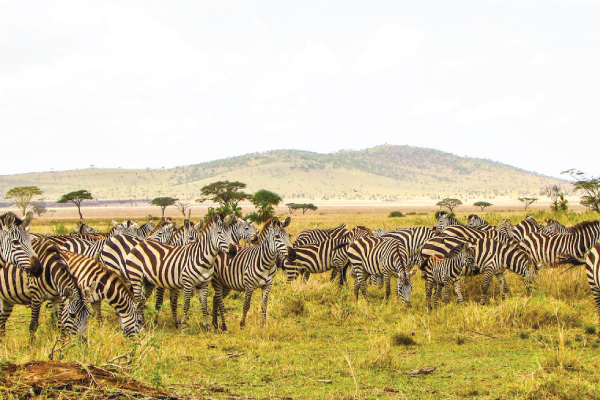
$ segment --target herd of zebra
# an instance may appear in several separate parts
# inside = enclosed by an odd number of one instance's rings
[[[226,331],[224,298],[233,290],[244,292],[244,304],[240,327],[245,325],[253,293],[258,288],[262,289],[261,322],[266,322],[268,298],[277,270],[282,270],[290,281],[299,277],[306,281],[310,275],[331,271],[331,282],[338,278],[341,285],[347,284],[347,276],[354,277],[354,296],[358,300],[360,291],[366,297],[368,283],[385,288],[385,298],[389,298],[391,278],[396,279],[396,293],[405,303],[410,304],[412,289],[412,276],[420,270],[425,283],[427,308],[430,312],[443,290],[446,303],[450,286],[454,286],[459,302],[463,302],[460,286],[461,276],[484,274],[480,301],[484,304],[493,276],[499,280],[502,295],[508,291],[504,274],[507,269],[521,276],[529,293],[537,272],[543,265],[586,264],[588,280],[600,319],[600,221],[584,222],[567,228],[550,219],[543,226],[530,216],[513,226],[507,219],[493,227],[476,215],[470,215],[465,224],[442,212],[433,227],[418,226],[387,231],[359,226],[349,229],[344,225],[328,229],[311,229],[300,231],[293,244],[286,229],[292,219],[272,218],[259,229],[248,220],[218,213],[196,224],[186,219],[181,227],[168,218],[139,225],[131,221],[115,222],[108,233],[100,233],[81,221],[70,235],[46,235],[29,232],[33,214],[29,212],[22,220],[10,211],[0,216],[0,336],[5,334],[6,322],[16,304],[31,306],[30,336],[35,337],[41,305],[49,300],[55,309],[62,336],[82,334],[92,313],[101,318],[101,302],[105,301],[113,308],[125,336],[136,336],[144,325],[144,304],[155,289],[156,319],[168,288],[174,327],[186,328],[192,294],[198,290],[203,327],[209,331],[208,286],[213,286],[212,327]],[[178,298],[181,289],[184,297],[182,319],[178,319]]]

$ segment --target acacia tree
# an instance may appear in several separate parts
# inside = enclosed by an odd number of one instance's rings
[[[542,193],[549,197],[551,201],[550,207],[552,211],[566,211],[568,208],[568,200],[566,200],[564,196],[563,189],[558,185],[550,185],[543,188]]]
[[[179,201],[174,204],[174,207],[179,210],[182,214],[185,219],[186,217],[185,211],[189,210],[189,214],[188,214],[187,218],[189,218],[191,214],[191,205],[189,202]]]
[[[537,198],[529,197],[523,197],[517,199],[522,202],[524,205],[524,207],[525,211],[526,211],[528,207],[536,201],[538,200]]]
[[[296,207],[296,203],[286,203],[285,206],[288,207],[289,213],[292,214],[299,208]]]
[[[454,208],[463,204],[461,200],[453,198],[445,198],[436,204],[436,205],[440,207],[440,208],[445,207],[449,209],[452,214]]]
[[[25,186],[23,187],[15,187],[7,191],[5,195],[6,200],[14,202],[15,206],[21,211],[23,216],[26,214],[29,204],[35,196],[43,196],[43,191],[36,186]],[[40,197],[39,200],[43,200]]]
[[[492,204],[488,202],[483,201],[479,201],[475,203],[474,202],[473,206],[478,207],[479,207],[482,212],[483,212],[485,208],[492,206],[494,204]]]
[[[158,197],[150,201],[150,204],[153,205],[161,207],[162,214],[161,217],[164,218],[164,215],[166,207],[176,204],[174,203],[179,199],[177,199],[170,197]]]
[[[265,222],[271,218],[275,215],[274,208],[276,206],[283,200],[278,194],[264,189],[261,189],[251,196],[250,200],[257,210],[257,211],[252,213],[248,215],[248,218],[257,223]]]
[[[289,208],[296,210],[299,209],[301,209],[304,215],[307,210],[311,210],[314,211],[318,209],[318,207],[311,203],[302,203],[298,204],[295,204]]]
[[[35,203],[31,203],[31,207],[32,211],[40,217],[45,213],[49,211],[48,210],[44,202],[37,202]]]
[[[80,208],[83,201],[88,200],[92,200],[93,198],[91,193],[86,190],[80,190],[72,192],[63,195],[61,198],[57,200],[57,203],[62,204],[69,202],[74,203],[77,207],[80,219],[84,219],[83,218]]]
[[[223,181],[218,181],[202,187],[201,192],[202,197],[195,201],[201,203],[208,200],[221,205],[216,209],[226,214],[235,213],[239,218],[241,215],[241,208],[238,207],[238,203],[243,200],[248,199],[252,196],[242,191],[247,185],[244,183],[237,181],[231,182],[227,180]]]
[[[580,204],[593,211],[600,212],[600,178],[588,177],[582,172],[575,169],[570,169],[561,173],[568,174],[574,179],[573,185],[575,191],[581,191],[585,194],[581,198]]]

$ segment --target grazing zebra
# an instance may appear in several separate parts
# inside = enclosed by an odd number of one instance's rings
[[[467,273],[467,269],[472,269],[474,260],[473,253],[468,243],[464,243],[455,247],[446,257],[440,258],[432,257],[425,271],[426,301],[428,312],[432,311],[431,300],[432,290],[435,289],[434,302],[434,307],[437,308],[437,303],[442,286],[444,293],[443,301],[447,304],[449,300],[448,297],[449,286],[453,284],[460,304],[463,304],[463,298],[460,289],[460,278]]]
[[[199,234],[199,238],[195,241],[183,246],[173,246],[150,240],[141,241],[127,254],[126,265],[138,309],[141,311],[146,300],[156,285],[168,289],[184,289],[184,304],[181,324],[182,328],[186,326],[191,297],[195,288],[199,290],[199,296],[204,319],[204,327],[209,330],[208,320],[207,299],[208,285],[214,273],[213,263],[219,250],[235,255],[236,249],[231,240],[231,230],[229,226],[229,220],[219,213],[214,213],[209,222],[205,223]],[[177,309],[172,307],[174,325],[178,327],[177,316]]]
[[[22,270],[35,277],[39,277],[42,272],[42,267],[39,259],[35,251],[32,246],[32,238],[27,230],[33,218],[33,212],[29,211],[24,219],[19,219],[14,213],[10,212],[0,215],[0,268],[4,267],[7,263],[12,263]]]
[[[38,328],[40,310],[43,303],[48,300],[53,304],[61,331],[61,335],[83,333],[87,324],[90,310],[84,300],[84,296],[75,278],[70,272],[61,250],[53,242],[43,239],[35,239],[32,244],[35,250],[39,255],[43,273],[37,278],[28,278],[25,273],[10,263],[0,271],[0,301],[1,305],[0,324],[0,335],[4,335],[6,321],[10,316],[15,304],[31,306],[31,316],[29,328],[30,337],[33,338]]]
[[[420,259],[421,248],[427,241],[437,235],[437,232],[428,227],[421,226],[419,227],[403,228],[394,230],[382,236],[385,238],[392,238],[400,241],[406,250],[408,255],[409,260],[413,260]]]
[[[521,246],[527,251],[535,262],[550,265],[556,265],[562,262],[562,255],[567,254],[581,260],[592,247],[600,238],[600,221],[585,221],[571,227],[571,233],[565,234],[557,234],[550,236],[544,235],[538,232],[532,232],[526,235],[521,242]]]
[[[292,261],[296,256],[289,239],[289,234],[285,229],[290,221],[290,217],[282,224],[276,216],[265,223],[259,234],[259,243],[248,247],[239,248],[238,252],[233,258],[224,253],[220,252],[215,260],[215,272],[212,283],[214,289],[213,308],[213,324],[218,330],[218,314],[221,314],[221,330],[226,331],[224,299],[231,290],[244,292],[243,316],[240,322],[240,328],[245,326],[247,314],[249,310],[253,293],[255,289],[261,288],[262,292],[261,308],[262,312],[262,325],[266,322],[268,296],[272,287],[275,274],[277,270],[277,255]]]
[[[318,243],[325,240],[330,239],[334,239],[349,240],[348,236],[350,233],[344,224],[343,224],[335,228],[325,229],[310,229],[301,231],[298,235],[294,243],[295,246],[313,243]]]
[[[307,282],[311,273],[323,273],[332,270],[337,272],[332,274],[331,283],[339,273],[342,276],[341,272],[348,263],[347,251],[349,243],[338,239],[329,239],[317,244],[312,244],[298,245],[294,247],[295,255],[294,266],[302,270],[303,281]],[[293,275],[286,271],[289,280]],[[345,282],[340,278],[340,286]]]
[[[600,244],[596,243],[592,248],[587,254],[585,259],[587,276],[589,285],[593,295],[596,305],[598,316],[599,329],[598,334],[600,339]]]
[[[457,219],[451,216],[447,213],[442,211],[439,215],[437,220],[433,228],[434,231],[441,231],[447,227],[449,226],[458,225],[463,225]]]
[[[137,310],[133,294],[119,275],[102,265],[97,259],[76,253],[65,251],[64,254],[71,272],[76,278],[80,286],[84,291],[87,302],[91,303],[93,310],[99,320],[101,319],[101,301],[104,300],[113,308],[120,322],[120,326],[123,332],[126,337],[136,336],[139,332],[140,328],[141,318]]]
[[[359,289],[366,298],[366,282],[369,277],[378,276],[389,277],[394,276],[398,276],[396,292],[406,304],[410,304],[410,298],[412,291],[412,282],[410,278],[417,270],[408,271],[407,265],[409,257],[406,250],[400,241],[390,238],[378,238],[366,236],[358,239],[351,244],[348,250],[348,255],[355,277],[354,291],[357,301]],[[385,299],[388,300],[390,292],[389,286],[386,286]]]

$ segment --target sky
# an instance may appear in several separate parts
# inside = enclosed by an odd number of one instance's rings
[[[385,144],[432,148],[457,155],[488,159],[549,176],[568,178],[560,173],[573,167],[589,176],[600,176],[600,43],[600,1],[555,0],[359,1],[236,1],[220,0],[20,1],[0,0],[0,175],[89,168],[170,168],[271,150],[290,149],[323,153],[365,149]]]

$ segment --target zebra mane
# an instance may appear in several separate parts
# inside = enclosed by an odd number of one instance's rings
[[[159,230],[169,223],[170,223],[170,221],[164,220],[160,220],[155,226],[146,236],[149,237],[154,234]]]
[[[222,221],[226,218],[225,214],[219,211],[218,212],[214,212],[209,220],[205,222],[199,230],[199,235],[201,236],[205,234],[215,222],[218,218],[221,222]]]
[[[273,217],[268,220],[265,223],[261,228],[261,229],[258,235],[259,241],[263,241],[262,240],[266,235],[266,234],[275,220],[279,222],[278,218],[277,217]]]
[[[588,227],[593,226],[598,226],[600,223],[600,221],[583,221],[571,227],[572,233],[579,233],[582,231],[586,230]]]
[[[0,227],[5,227],[9,218],[9,217],[13,219],[12,223],[16,226],[20,226],[23,222],[23,220],[17,216],[14,212],[10,211],[9,211],[1,215],[0,216]]]
[[[462,243],[452,248],[452,249],[448,254],[446,257],[446,258],[450,258],[454,257],[460,253],[462,252],[465,247],[469,247],[467,243]]]

